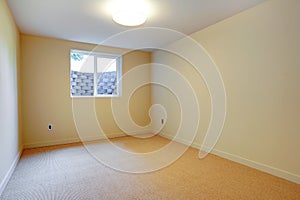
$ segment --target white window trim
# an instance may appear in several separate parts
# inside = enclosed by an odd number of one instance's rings
[[[70,57],[71,53],[78,53],[82,54],[95,56],[94,61],[94,95],[92,96],[72,96],[71,89],[71,85],[69,81],[70,87],[70,97],[73,98],[110,98],[121,97],[122,95],[122,81],[120,83],[120,80],[122,80],[122,56],[121,54],[114,54],[99,52],[92,52],[84,50],[72,49],[70,49],[70,53],[69,55]],[[117,95],[98,95],[97,86],[97,56],[111,58],[118,58],[117,61],[116,68],[117,66],[117,87]],[[70,73],[71,71],[71,56],[70,58]]]

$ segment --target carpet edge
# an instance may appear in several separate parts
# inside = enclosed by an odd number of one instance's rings
[[[284,170],[280,169],[261,163],[254,161],[235,155],[216,149],[213,149],[210,153],[218,156],[238,163],[258,170],[286,180],[290,181],[294,183],[300,184],[300,176]],[[197,149],[200,149],[202,145],[196,142],[193,142],[190,146]],[[163,137],[172,140],[175,139],[165,133],[160,133],[159,135]],[[175,141],[183,144],[187,145],[190,143],[182,139],[176,139]],[[204,152],[205,151],[206,147],[203,147]]]

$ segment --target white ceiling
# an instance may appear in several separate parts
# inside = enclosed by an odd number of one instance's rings
[[[108,6],[112,0],[6,0],[9,6],[17,24],[21,32],[27,34],[63,39],[74,41],[98,44],[106,40],[105,45],[128,48],[132,48],[131,44],[135,42],[143,43],[143,40],[147,40],[146,45],[152,42],[154,46],[164,45],[179,38],[181,34],[190,34],[231,16],[265,1],[266,0],[147,0],[150,7],[150,16],[144,25],[138,27],[139,31],[129,37],[127,33],[115,40],[107,39],[126,30],[133,33],[135,29],[121,26],[113,22],[108,10]],[[164,28],[162,31],[149,29],[142,29],[148,27],[157,27]],[[178,31],[177,33],[173,32],[167,29]]]

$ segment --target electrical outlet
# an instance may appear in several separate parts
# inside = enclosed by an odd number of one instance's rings
[[[48,124],[48,129],[50,132],[53,128],[53,125],[52,124]]]

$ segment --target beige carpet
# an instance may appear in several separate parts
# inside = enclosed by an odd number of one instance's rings
[[[154,172],[142,174],[132,174],[116,171],[100,163],[88,153],[82,144],[78,143],[76,144],[64,145],[24,150],[21,159],[13,175],[0,199],[11,200],[19,199],[38,200],[98,199],[270,199],[274,200],[279,199],[300,199],[300,185],[273,176],[210,154],[203,160],[198,159],[198,150],[191,148],[179,159],[171,165],[163,169]],[[130,137],[124,137],[111,140],[114,144],[128,151],[137,152],[147,152],[155,150],[167,144],[168,140],[158,136],[147,139],[138,139]],[[97,143],[90,143],[108,152],[110,147],[105,140]],[[112,163],[114,160],[121,165],[126,165],[126,157],[121,161],[111,157]]]

